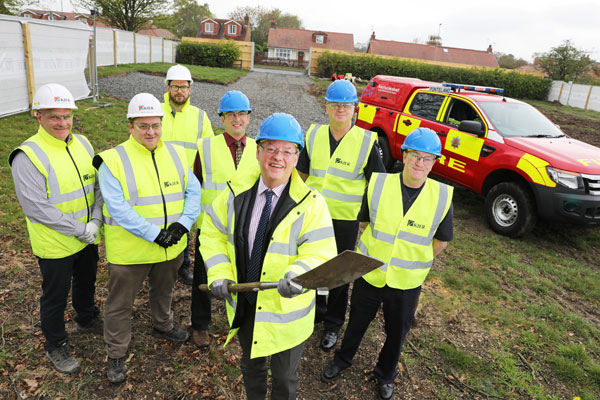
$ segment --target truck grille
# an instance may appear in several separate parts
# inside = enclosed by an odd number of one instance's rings
[[[582,176],[587,194],[600,196],[600,175],[592,175],[582,174]]]

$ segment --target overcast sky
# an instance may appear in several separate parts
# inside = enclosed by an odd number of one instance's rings
[[[260,1],[198,0],[200,4],[207,2],[212,13],[219,18],[226,18],[230,12],[239,6],[253,6],[260,5],[268,9],[275,8],[300,17],[305,29],[320,30],[353,34],[355,43],[367,43],[373,30],[378,39],[411,42],[416,38],[422,43],[431,35],[439,32],[444,46],[484,50],[491,44],[494,50],[511,54],[531,62],[535,52],[546,52],[569,38],[578,49],[588,51],[593,59],[600,61],[600,0],[572,0],[568,1],[540,0],[506,0],[502,1],[452,0],[398,1],[366,0],[327,1],[321,0],[264,0]],[[69,11],[71,0],[63,0],[64,11]],[[48,0],[48,4],[56,4],[60,10],[60,0]]]

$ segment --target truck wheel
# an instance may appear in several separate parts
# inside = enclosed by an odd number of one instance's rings
[[[485,212],[488,223],[493,230],[498,233],[507,236],[515,238],[519,237],[530,231],[535,225],[537,218],[535,207],[534,199],[530,191],[524,184],[517,182],[504,182],[498,184],[491,189],[488,193],[485,200]]]
[[[391,172],[395,162],[395,160],[392,156],[388,138],[385,133],[378,132],[378,143],[381,150],[381,154],[384,166],[387,172]]]

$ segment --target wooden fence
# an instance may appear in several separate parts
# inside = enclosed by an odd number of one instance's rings
[[[251,70],[253,68],[254,60],[254,42],[238,41],[231,41],[240,49],[240,58],[233,64],[243,69]],[[221,43],[223,39],[213,39],[193,37],[182,37],[182,43],[188,42],[193,43]]]

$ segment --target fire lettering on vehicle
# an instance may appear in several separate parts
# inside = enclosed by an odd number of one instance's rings
[[[444,155],[443,154],[439,160],[439,164],[444,165],[448,167],[458,171],[462,173],[466,173],[465,168],[466,170],[466,162],[461,161],[453,158],[452,157],[448,158]]]
[[[395,88],[383,85],[379,85],[378,88],[379,91],[382,91],[396,94],[399,90],[399,88]]]
[[[593,164],[597,164],[600,165],[600,158],[596,158],[598,159],[578,159],[576,160],[585,166],[589,166]]]

